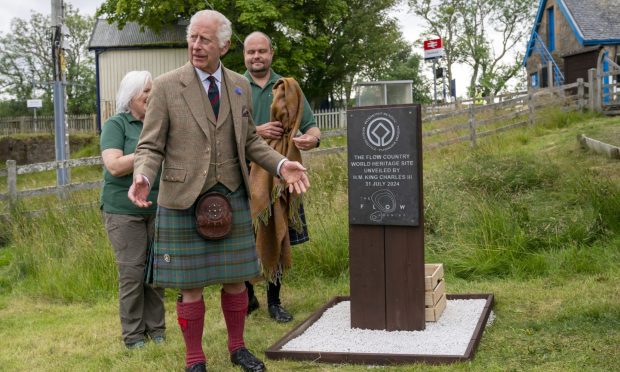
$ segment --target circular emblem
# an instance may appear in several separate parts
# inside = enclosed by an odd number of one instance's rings
[[[400,133],[399,125],[396,125],[394,117],[387,113],[383,112],[379,112],[368,117],[363,126],[363,138],[366,145],[376,151],[385,151],[395,146],[398,141]]]

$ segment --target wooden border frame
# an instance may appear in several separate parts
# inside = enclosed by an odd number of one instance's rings
[[[332,299],[265,351],[266,358],[274,360],[300,360],[330,363],[375,364],[383,365],[390,364],[404,364],[422,362],[430,364],[444,364],[460,362],[472,359],[479,343],[494,302],[494,294],[447,294],[448,300],[461,299],[486,299],[486,303],[467,347],[464,355],[436,355],[361,353],[304,351],[281,351],[283,345],[302,334],[321,317],[325,311],[341,301],[351,300],[348,296],[337,296]]]

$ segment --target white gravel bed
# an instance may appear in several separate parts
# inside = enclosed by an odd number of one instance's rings
[[[434,355],[464,355],[486,303],[486,299],[470,299],[468,300],[448,300],[445,309],[438,322],[426,322],[426,329],[422,331],[388,331],[359,329],[350,327],[350,301],[343,301],[326,310],[321,317],[302,334],[289,342],[282,347],[281,351],[304,351],[323,352],[389,354]],[[489,320],[494,318],[492,313]]]

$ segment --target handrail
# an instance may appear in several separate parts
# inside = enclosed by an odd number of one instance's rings
[[[546,65],[550,60],[553,66],[555,81],[555,85],[564,85],[565,78],[562,72],[557,64],[555,60],[547,48],[544,42],[540,37],[537,32],[534,31],[535,42],[534,49],[536,51],[538,51],[541,56],[542,62]]]

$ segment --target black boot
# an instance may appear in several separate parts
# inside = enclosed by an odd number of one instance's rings
[[[281,282],[278,279],[276,283],[268,282],[267,294],[268,300],[268,310],[270,317],[278,322],[283,323],[289,322],[293,320],[293,316],[285,309],[281,306],[280,297]]]
[[[253,311],[257,310],[260,306],[259,302],[254,293],[254,288],[252,284],[246,280],[245,285],[247,290],[248,296],[248,304],[247,315],[250,315]]]
[[[262,372],[267,370],[264,364],[261,360],[257,358],[249,351],[244,347],[241,348],[231,353],[231,361],[234,365],[239,366],[246,372]]]

